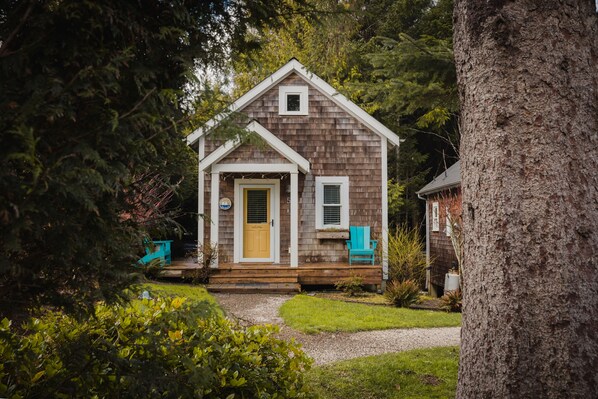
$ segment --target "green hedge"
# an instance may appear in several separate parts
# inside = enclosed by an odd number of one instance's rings
[[[0,397],[21,398],[29,397],[142,398],[302,398],[308,396],[303,385],[303,372],[309,368],[311,362],[296,345],[274,338],[275,327],[255,327],[243,328],[183,298],[158,299],[138,301],[126,306],[98,305],[95,317],[80,321],[60,313],[48,313],[44,318],[31,320],[24,330],[16,331],[5,318],[0,325]]]

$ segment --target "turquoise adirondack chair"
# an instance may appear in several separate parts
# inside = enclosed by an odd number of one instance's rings
[[[350,226],[350,240],[346,240],[349,254],[349,262],[350,266],[354,261],[362,261],[371,262],[372,266],[374,263],[375,251],[377,244],[377,240],[370,240],[370,226]]]
[[[162,265],[167,264],[171,264],[171,246],[172,240],[153,241],[153,249],[149,240],[145,239],[144,243],[146,255],[139,260],[138,263],[145,265],[149,264],[153,259],[159,259]]]

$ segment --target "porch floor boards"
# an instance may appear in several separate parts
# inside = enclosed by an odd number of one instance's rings
[[[363,284],[374,285],[380,285],[382,280],[382,267],[378,265],[367,265],[340,263],[319,263],[305,264],[294,267],[287,265],[264,263],[252,264],[220,264],[218,268],[213,271],[209,279],[208,290],[216,292],[267,292],[286,293],[299,292],[302,285],[333,285],[341,279],[355,275],[363,277]],[[193,272],[199,268],[198,264],[182,261],[173,261],[171,265],[165,266],[162,277],[191,277]]]

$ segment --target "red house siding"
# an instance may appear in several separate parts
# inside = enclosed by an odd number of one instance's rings
[[[444,283],[445,275],[457,262],[457,258],[450,238],[447,234],[447,211],[450,211],[452,215],[461,215],[461,190],[459,187],[434,193],[429,195],[427,201],[429,220],[429,247],[431,263],[430,278],[430,283],[439,288],[444,288]],[[439,227],[438,231],[433,231],[433,204],[438,202],[439,214]]]

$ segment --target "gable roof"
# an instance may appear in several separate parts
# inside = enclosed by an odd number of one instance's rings
[[[292,163],[297,165],[298,169],[304,173],[310,172],[310,162],[303,157],[256,121],[252,121],[247,125],[246,129],[256,133],[263,139],[276,151]],[[243,143],[240,139],[236,138],[226,142],[200,161],[199,170],[205,170],[210,166],[218,162],[228,155]]]
[[[323,80],[305,68],[300,62],[293,58],[286,64],[246,93],[238,99],[223,112],[208,121],[202,126],[187,136],[186,140],[188,145],[192,145],[201,137],[208,133],[211,129],[215,127],[231,113],[240,111],[252,101],[273,87],[294,72],[318,89],[341,108],[354,117],[374,132],[383,137],[386,137],[390,143],[399,146],[402,140],[393,132],[339,92]]]
[[[434,193],[446,189],[460,186],[461,181],[460,166],[460,161],[458,161],[438,176],[416,193],[416,194],[421,195],[426,195]]]

